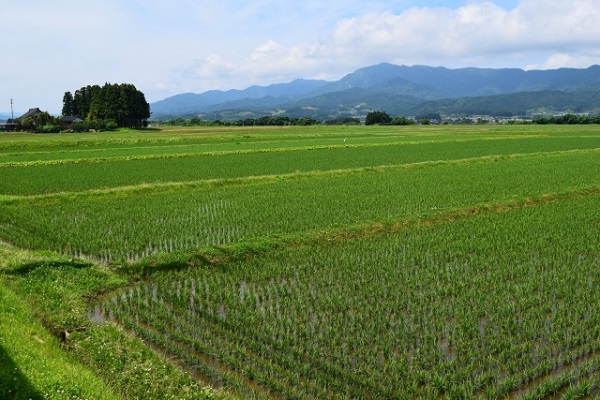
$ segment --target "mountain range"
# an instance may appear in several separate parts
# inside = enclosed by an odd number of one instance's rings
[[[600,114],[600,66],[595,65],[585,69],[564,68],[551,70],[537,70],[470,68],[451,69],[443,67],[417,66],[403,66],[384,63],[359,69],[337,81],[310,80],[302,79],[266,86],[252,86],[244,90],[210,91],[199,94],[187,93],[173,96],[151,104],[152,119],[187,118],[196,116],[206,120],[255,118],[267,115],[279,115],[291,117],[307,117],[322,120],[350,117],[362,118],[370,111],[384,111],[393,116],[413,116],[438,114],[448,117],[457,117],[475,115],[506,116],[527,116],[544,114],[577,113]]]
[[[0,112],[0,121],[4,121],[9,119],[11,118],[11,114],[10,113],[6,113]]]

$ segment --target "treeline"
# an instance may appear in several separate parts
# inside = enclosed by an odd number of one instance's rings
[[[180,117],[166,120],[154,120],[153,123],[177,126],[292,126],[297,125],[301,126],[322,124],[331,125],[359,125],[363,123],[360,119],[353,117],[343,117],[322,121],[310,118],[291,118],[284,116],[265,116],[258,118],[250,118],[234,120],[204,120],[197,116],[186,119]],[[367,113],[364,125],[413,125],[418,124],[422,125],[437,124],[483,124],[493,121],[500,122],[493,118],[489,120],[479,118],[475,120],[467,118],[455,119],[444,119],[441,115],[436,113],[419,115],[414,118],[399,116],[393,117],[382,111],[374,111]],[[591,116],[568,114],[562,116],[548,117],[538,117],[532,120],[512,120],[504,122],[510,124],[600,124],[600,116]]]
[[[258,118],[250,118],[234,120],[223,120],[219,119],[213,120],[204,120],[199,117],[193,117],[186,119],[181,117],[164,120],[153,120],[152,122],[156,124],[162,124],[174,126],[304,126],[321,124],[330,125],[359,125],[363,123],[359,118],[351,117],[341,117],[333,119],[321,121],[311,118],[304,117],[298,118],[292,118],[284,116],[265,116]],[[417,121],[403,116],[393,117],[384,112],[378,111],[368,113],[365,124],[368,125],[380,124],[385,125],[415,125]],[[419,123],[424,124],[428,124],[430,120],[420,119]]]
[[[539,124],[600,124],[600,115],[595,116],[579,115],[570,114],[566,114],[561,116],[545,117],[539,117],[534,119],[532,123]]]
[[[291,118],[284,116],[264,116],[257,118],[250,118],[234,120],[222,120],[218,119],[214,120],[204,120],[199,117],[193,117],[188,119],[184,119],[180,117],[166,120],[152,121],[156,123],[162,123],[167,125],[182,126],[293,126],[303,126],[320,124],[321,122],[311,118]]]
[[[390,115],[383,111],[375,111],[367,113],[365,121],[365,125],[377,125],[375,124],[384,125],[412,125],[417,124],[415,120],[400,116],[392,118]],[[423,117],[424,118],[419,119],[424,123],[429,123],[429,120]]]
[[[63,117],[74,116],[80,117],[89,127],[99,129],[108,129],[118,127],[124,127],[138,129],[146,126],[150,113],[150,105],[146,101],[144,94],[132,84],[113,84],[107,83],[101,87],[97,85],[83,87],[74,93],[68,92],[64,93],[62,113]]]
[[[185,119],[181,117],[164,120],[154,120],[153,123],[177,126],[304,126],[321,124],[332,125],[358,125],[363,124],[359,118],[351,117],[343,117],[322,121],[306,117],[292,118],[284,116],[264,116],[257,118],[251,118],[232,120],[223,120],[219,119],[213,120],[204,120],[197,116],[191,118]],[[404,125],[414,124],[414,121],[403,117],[390,118],[391,124]],[[386,123],[383,120],[376,123]]]

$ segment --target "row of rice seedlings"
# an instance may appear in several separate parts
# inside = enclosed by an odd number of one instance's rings
[[[147,285],[141,301],[140,291],[132,292],[113,298],[109,303],[113,306],[107,310],[109,315],[119,318],[122,314],[122,310],[133,306],[138,312],[134,313],[137,324],[148,326],[158,326],[163,336],[177,342],[179,346],[187,347],[189,353],[199,353],[227,367],[220,370],[242,371],[240,375],[247,375],[245,379],[249,379],[270,391],[280,391],[281,382],[295,381],[294,386],[306,387],[308,391],[316,393],[318,390],[312,381],[306,380],[300,380],[292,373],[293,369],[285,370],[278,364],[274,364],[268,359],[269,353],[268,349],[263,346],[247,346],[237,338],[237,334],[214,323],[213,319],[219,319],[223,316],[214,316],[210,313],[202,319],[196,314],[186,314],[185,318],[181,318],[172,309],[171,304],[163,299],[155,286],[149,291]],[[287,389],[281,393],[287,397],[297,397],[296,390]],[[140,301],[147,306],[143,310],[135,307]]]
[[[569,382],[569,386],[558,396],[554,397],[567,400],[582,399],[596,399],[600,394],[600,369],[596,366],[591,368],[587,376],[582,376],[582,374],[577,378]]]
[[[0,222],[23,228],[8,230],[6,239],[22,247],[41,249],[61,249],[68,245],[73,250],[99,258],[110,259],[125,257],[132,259],[154,252],[156,243],[163,250],[177,250],[192,245],[220,244],[243,239],[280,233],[293,233],[327,227],[410,217],[416,215],[425,216],[440,209],[467,206],[489,201],[508,200],[532,194],[597,185],[600,158],[594,152],[567,154],[536,158],[502,160],[494,163],[454,165],[412,170],[396,170],[272,183],[197,190],[181,188],[172,192],[154,192],[74,199],[64,202],[59,199],[34,200],[0,203]],[[228,204],[218,211],[204,212],[199,210],[204,204]],[[348,193],[352,193],[353,201],[348,201]]]
[[[161,253],[171,253],[177,250],[188,249],[193,249],[202,247],[223,245],[235,242],[239,237],[239,230],[237,226],[215,227],[210,227],[190,233],[189,232],[184,236],[165,239],[159,238],[149,242],[147,246],[139,251],[135,250],[125,250],[113,252],[109,249],[101,251],[98,257],[86,256],[80,249],[62,248],[62,254],[66,256],[83,258],[94,259],[105,265],[123,260],[130,263],[139,261],[142,258]]]
[[[406,129],[375,127],[366,130],[362,127],[311,126],[307,128],[291,127],[284,130],[265,127],[242,128],[238,127],[228,128],[209,128],[195,127],[191,128],[171,127],[166,127],[160,131],[147,131],[120,133],[108,133],[75,135],[69,134],[63,134],[40,137],[39,135],[3,135],[0,139],[0,152],[18,152],[37,151],[48,149],[59,152],[71,149],[101,149],[160,146],[197,145],[215,145],[272,142],[337,139],[351,136],[355,138],[371,139],[391,137],[394,141],[404,137],[408,140],[415,138],[434,138],[439,137],[446,139],[453,137],[468,137],[477,134],[489,135],[489,132],[482,133],[480,128],[458,127],[452,134],[448,134],[447,129],[439,130],[434,134],[413,129]],[[513,128],[508,130],[507,134],[516,133]],[[579,134],[576,130],[570,134]]]
[[[272,360],[286,359],[285,366],[306,373],[307,379],[320,379],[311,370],[325,370],[331,378],[328,387],[346,391],[360,386],[383,396],[387,386],[394,393],[409,393],[410,397],[428,398],[431,394],[500,397],[597,350],[600,334],[598,317],[593,311],[598,302],[596,289],[599,281],[593,250],[598,238],[588,224],[598,199],[584,199],[581,203],[541,207],[549,211],[522,221],[532,210],[519,210],[520,217],[497,216],[487,219],[453,224],[447,229],[438,228],[429,234],[417,231],[393,239],[352,242],[339,251],[328,247],[312,249],[310,253],[291,251],[274,262],[257,261],[246,267],[233,268],[228,275],[192,270],[186,279],[157,281],[151,291],[167,303],[176,319],[191,315],[205,315],[204,320],[242,334],[223,343],[241,341],[245,347],[272,350]],[[577,212],[570,224],[563,220],[565,209]],[[526,234],[530,244],[514,241]],[[391,383],[399,381],[411,383],[406,388]],[[545,249],[539,244],[548,240],[553,244]]]
[[[207,383],[217,387],[225,386],[236,389],[237,393],[248,399],[269,399],[268,395],[257,395],[255,391],[248,388],[248,383],[241,379],[238,374],[216,361],[215,352],[206,346],[207,342],[212,344],[216,337],[201,341],[195,340],[191,347],[185,343],[188,339],[184,338],[182,342],[179,335],[159,329],[162,325],[158,324],[140,323],[140,316],[136,314],[133,320],[130,315],[117,313],[119,320],[136,335],[143,339],[170,358],[175,357],[187,364],[193,375]]]
[[[257,142],[253,145],[227,144],[228,148],[217,149],[203,145],[138,146],[121,148],[81,149],[71,149],[60,151],[33,151],[18,153],[0,153],[0,168],[11,166],[50,165],[89,162],[108,162],[112,161],[211,156],[226,156],[243,153],[294,152],[309,150],[333,150],[344,149],[343,154],[348,155],[348,161],[352,162],[361,157],[369,166],[369,160],[363,158],[364,149],[372,148],[373,156],[382,155],[384,163],[410,162],[445,159],[456,157],[463,158],[486,155],[521,153],[589,148],[595,148],[599,145],[597,136],[588,136],[572,137],[568,140],[558,140],[554,137],[534,136],[482,136],[465,138],[454,137],[443,140],[436,139],[418,140],[423,138],[397,140],[393,141],[388,138],[370,138],[364,142],[352,137],[348,143],[336,139],[303,140],[295,142]],[[404,152],[391,158],[391,146],[408,145],[422,147],[408,153]],[[317,162],[326,161],[316,157]],[[378,147],[387,147],[387,149],[375,149]],[[490,141],[499,142],[493,145]],[[296,157],[292,157],[293,164]]]
[[[518,393],[519,397],[524,400],[546,398],[575,399],[589,395],[594,396],[598,390],[598,385],[600,381],[598,377],[598,373],[600,369],[600,356],[595,357],[595,358],[582,363],[566,371],[543,380],[530,387],[523,393]]]
[[[229,213],[230,203],[226,198],[213,201],[209,198],[205,203],[191,203],[191,210],[171,209],[171,216],[158,215],[153,220],[143,221],[125,221],[123,215],[111,216],[109,208],[101,206],[96,211],[105,215],[108,230],[99,232],[87,212],[79,210],[73,213],[65,207],[51,217],[51,226],[61,225],[67,229],[51,230],[49,235],[44,238],[39,237],[35,240],[54,241],[59,245],[56,249],[59,253],[72,257],[93,258],[105,263],[122,260],[133,262],[140,258],[159,253],[168,253],[178,250],[231,243],[239,239],[241,234],[239,227],[228,222],[231,218]],[[139,237],[127,237],[127,232],[132,231],[130,227],[139,228],[138,235],[148,241],[141,247]],[[77,229],[84,238],[78,239],[67,228]],[[85,243],[85,239],[94,236],[96,243]],[[12,234],[19,231],[11,229]]]
[[[191,293],[189,311],[193,316],[204,315],[204,319],[213,320],[226,328],[229,326],[229,331],[239,335],[241,331],[234,326],[230,326],[226,321],[236,321],[238,317],[237,313],[230,314],[230,312],[235,311],[228,308],[221,303],[214,311],[209,307],[203,310],[201,306],[202,300],[194,300],[194,294]],[[265,338],[258,338],[258,340],[250,341],[244,340],[251,349],[262,357],[269,357],[272,353],[274,348],[277,347],[275,332],[273,336]],[[295,370],[289,361],[279,360],[279,363],[288,366],[290,371]],[[301,379],[294,385],[304,385],[312,380]],[[192,293],[194,292],[194,281],[191,281]],[[194,304],[198,305],[198,314],[194,309]],[[198,293],[197,296],[203,299],[205,295]],[[178,282],[177,291],[179,294],[180,286],[180,282]],[[322,375],[320,381],[325,377]]]
[[[220,316],[220,318],[224,318],[225,317],[223,313],[225,312],[223,310],[222,312],[222,308],[219,312]],[[235,316],[232,316],[232,318],[235,318]]]
[[[481,326],[480,329],[481,331]]]
[[[141,148],[135,159],[111,158],[88,159],[82,158],[80,153],[72,154],[73,159],[46,161],[50,163],[63,163],[55,165],[44,165],[14,164],[0,158],[0,173],[3,178],[0,182],[0,193],[19,195],[88,190],[101,188],[163,182],[207,180],[293,173],[299,171],[305,172],[372,167],[444,160],[454,160],[483,157],[583,149],[600,148],[600,136],[559,139],[552,137],[523,137],[517,138],[491,137],[485,140],[471,139],[462,141],[454,139],[448,142],[386,143],[374,143],[352,147],[333,147],[312,150],[308,148],[276,149],[261,149],[257,152],[244,154],[220,154],[209,156],[193,153],[181,155],[175,147],[172,152],[145,156]],[[80,176],[84,179],[72,179]]]

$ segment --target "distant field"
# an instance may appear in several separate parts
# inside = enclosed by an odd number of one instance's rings
[[[320,127],[183,129],[114,133],[0,136],[0,240],[22,249],[48,250],[64,256],[92,260],[118,271],[154,271],[140,284],[128,286],[103,302],[90,304],[99,319],[111,319],[180,362],[205,382],[224,387],[246,398],[595,398],[600,377],[600,228],[600,129],[596,126],[545,126]]]

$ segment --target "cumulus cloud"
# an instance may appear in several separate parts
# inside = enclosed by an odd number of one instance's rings
[[[308,77],[326,79],[336,77],[329,72],[334,64],[333,49],[328,45],[323,44],[301,45],[287,47],[274,40],[269,40],[255,48],[239,60],[233,61],[216,54],[212,54],[203,60],[196,61],[186,72],[198,80],[201,87],[224,88],[241,88],[253,84],[260,84],[282,82],[292,80],[299,77]]]
[[[275,40],[264,42],[237,60],[211,56],[194,66],[196,77],[210,81],[243,85],[244,78],[253,83],[275,82],[285,78],[322,76],[325,69],[331,75],[363,66],[384,61],[406,64],[444,65],[450,67],[476,66],[538,68],[583,67],[600,62],[600,55],[596,49],[600,48],[600,10],[594,0],[574,0],[570,2],[557,2],[550,0],[522,0],[518,6],[508,10],[488,1],[467,3],[454,9],[448,8],[413,7],[398,13],[389,11],[369,13],[339,20],[325,39],[319,43],[307,43],[286,45]]]
[[[354,49],[364,54],[396,54],[396,58],[417,60],[438,59],[452,63],[463,64],[473,58],[485,56],[494,63],[501,63],[502,57],[519,53],[538,54],[559,50],[566,52],[584,52],[591,47],[600,45],[600,9],[594,5],[592,0],[582,0],[570,2],[557,2],[537,0],[523,0],[518,7],[509,12],[491,3],[471,3],[454,10],[447,9],[413,8],[397,15],[390,13],[364,15],[339,22],[333,35],[335,41],[350,50]]]
[[[182,92],[199,92],[211,89],[228,89],[290,81],[297,78],[337,79],[358,68],[377,63],[441,65],[448,67],[507,67],[536,68],[583,67],[600,63],[600,10],[597,0],[572,0],[568,2],[551,0],[375,0],[366,2],[358,0],[284,2],[276,0],[199,2],[192,0],[174,0],[168,4],[158,0],[107,0],[102,2],[52,1],[33,0],[27,3],[11,2],[3,6],[3,27],[10,37],[4,52],[11,57],[11,63],[0,63],[0,86],[3,92],[20,99],[20,104],[46,106],[58,111],[63,93],[87,84],[110,82],[131,82],[146,93],[149,102]]]

